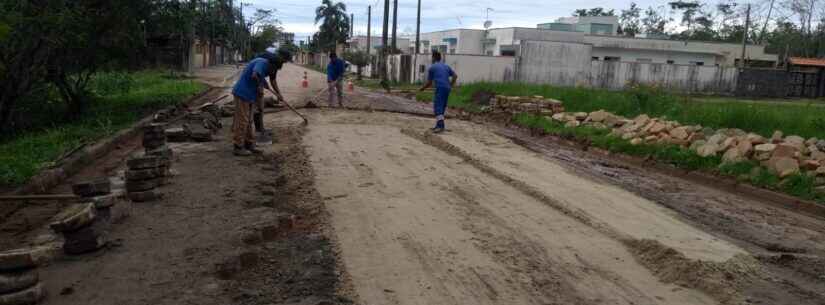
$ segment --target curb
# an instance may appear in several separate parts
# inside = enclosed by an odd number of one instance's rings
[[[153,115],[149,115],[134,124],[130,127],[117,132],[113,135],[99,140],[93,144],[84,147],[74,152],[63,160],[59,166],[43,170],[30,178],[28,182],[16,189],[13,193],[17,195],[24,194],[43,193],[56,186],[78,172],[86,165],[110,152],[119,145],[140,134],[142,127],[147,125],[153,121]],[[184,100],[181,104],[187,104],[206,95],[214,89],[214,87],[207,87],[205,90]]]

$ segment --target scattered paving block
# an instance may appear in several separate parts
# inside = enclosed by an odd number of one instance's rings
[[[110,193],[111,189],[111,181],[107,178],[98,178],[90,180],[75,183],[72,188],[74,193],[79,196],[84,197],[90,197],[100,195],[104,195]]]
[[[159,200],[163,198],[163,194],[156,190],[148,190],[150,191],[133,192],[129,192],[128,195],[129,199],[134,202],[147,202]]]
[[[64,240],[63,249],[66,254],[74,255],[87,253],[95,251],[106,245],[106,230],[109,225],[105,222],[97,221],[88,226],[82,228],[78,230],[70,232],[64,232]]]
[[[88,199],[93,203],[95,208],[97,209],[101,209],[106,208],[113,206],[117,202],[119,195],[120,194],[110,194],[106,195],[99,196],[93,197]]]
[[[146,151],[146,155],[158,156],[170,159],[174,156],[173,150],[170,148],[165,144],[158,147],[151,149],[147,147]]]
[[[135,170],[127,170],[125,173],[125,177],[127,181],[143,180],[156,178],[161,177],[168,175],[168,171],[167,167],[158,167],[156,168],[143,169]]]
[[[65,232],[74,231],[86,226],[94,221],[96,214],[96,210],[93,203],[85,203],[83,204],[75,204],[64,210],[55,217],[56,221],[50,224],[50,228],[56,232]]]
[[[180,127],[175,127],[177,128],[170,128],[165,130],[167,141],[172,142],[186,142],[190,136],[188,130],[184,128]]]
[[[143,155],[141,156],[134,157],[127,160],[127,165],[130,170],[145,169],[155,168],[167,166],[171,163],[169,159],[158,156]]]
[[[140,192],[145,191],[152,190],[156,188],[161,185],[161,177],[143,180],[133,180],[127,181],[126,186],[126,190],[131,193],[132,192]]]
[[[28,270],[4,273],[0,273],[0,295],[20,291],[33,286],[39,282],[39,272],[35,269],[30,269]]]
[[[43,288],[41,283],[38,283],[33,286],[21,291],[16,292],[2,295],[0,295],[0,305],[27,305],[36,304],[43,299],[44,295],[45,296]]]
[[[11,271],[31,268],[36,266],[35,250],[30,248],[24,248],[22,249],[17,249],[0,252],[0,271]]]

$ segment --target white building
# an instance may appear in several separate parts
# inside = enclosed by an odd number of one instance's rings
[[[501,28],[485,30],[467,29],[459,29],[425,33],[421,34],[421,53],[428,53],[432,50],[438,50],[445,54],[485,55],[490,56],[514,56],[518,53],[521,40],[546,41],[591,45],[592,49],[590,56],[593,60],[694,65],[707,65],[732,66],[737,63],[742,51],[742,44],[639,38],[616,36],[617,24],[615,18],[590,17],[586,18],[563,18],[554,23],[543,24],[536,28]],[[766,54],[762,45],[746,45],[746,58],[750,61],[758,61],[770,64],[777,62],[777,54]],[[571,30],[553,30],[548,28],[562,28],[565,23]],[[411,37],[410,49],[414,49],[414,37]],[[607,35],[599,35],[594,33],[610,33]]]
[[[364,50],[367,44],[368,36],[354,36],[348,40],[349,47],[359,50]],[[412,53],[408,47],[411,43],[409,38],[398,37],[396,40],[396,44],[397,48],[405,54]],[[382,46],[382,40],[381,36],[373,36],[369,40],[369,44],[371,45],[370,54],[377,54]],[[391,46],[391,38],[388,38],[387,44]]]

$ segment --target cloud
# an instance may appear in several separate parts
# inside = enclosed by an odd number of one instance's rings
[[[630,2],[623,0],[573,0],[551,1],[519,0],[455,0],[451,1],[431,0],[422,0],[422,32],[436,31],[457,28],[481,28],[486,18],[486,8],[493,8],[489,15],[495,27],[535,27],[538,23],[549,22],[559,17],[570,16],[575,9],[583,8],[602,7],[619,11],[628,7]],[[277,15],[285,29],[296,34],[296,39],[304,39],[318,29],[314,23],[315,9],[321,1],[302,0],[289,3],[260,0],[251,0],[252,7],[277,10]],[[351,0],[343,2],[347,5],[348,12],[355,15],[355,33],[366,33],[367,6],[372,5],[372,25],[374,36],[381,32],[384,0]],[[402,32],[405,27],[415,29],[417,0],[399,0],[398,9],[398,31]],[[641,7],[665,5],[667,1],[642,0],[635,2]],[[254,12],[254,8],[247,8],[247,14]]]

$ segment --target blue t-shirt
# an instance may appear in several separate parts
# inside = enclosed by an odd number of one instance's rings
[[[239,79],[234,86],[232,93],[237,96],[242,100],[246,102],[254,103],[257,97],[257,89],[259,85],[252,77],[253,73],[258,74],[258,80],[263,83],[261,85],[268,88],[266,77],[269,76],[270,65],[267,59],[261,58],[255,58],[249,62],[241,74]]]
[[[454,71],[447,65],[441,62],[439,62],[430,66],[428,73],[428,80],[433,81],[435,87],[443,89],[451,89],[450,77],[456,76],[455,75]]]
[[[339,79],[345,72],[345,65],[344,61],[339,58],[335,58],[337,59],[333,60],[328,64],[327,69],[328,81],[335,81]]]

